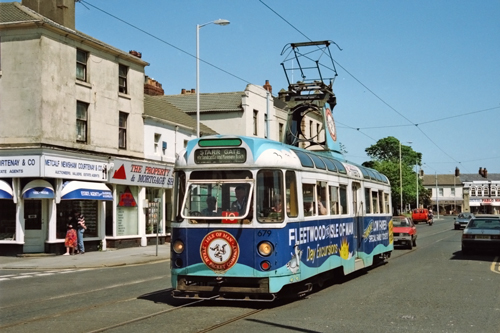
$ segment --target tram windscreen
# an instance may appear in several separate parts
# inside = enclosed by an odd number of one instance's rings
[[[204,179],[201,179],[202,174],[198,173],[193,173],[190,178],[182,207],[182,217],[190,219],[191,223],[250,223],[253,210],[252,206],[253,180],[250,178],[232,178],[232,176],[241,176],[241,173],[215,171],[213,172],[203,172]]]

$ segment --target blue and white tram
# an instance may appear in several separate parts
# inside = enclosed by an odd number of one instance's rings
[[[370,266],[389,257],[393,248],[390,188],[389,180],[377,171],[336,159],[326,152],[305,150],[273,141],[252,137],[218,135],[192,140],[176,162],[176,220],[172,225],[171,260],[171,274],[174,297],[272,300],[281,292],[309,290],[311,285],[339,273],[347,274]]]

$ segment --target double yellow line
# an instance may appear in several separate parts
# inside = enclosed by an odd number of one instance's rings
[[[492,263],[491,262],[490,270],[495,273],[500,274],[500,267],[499,256],[495,257]]]

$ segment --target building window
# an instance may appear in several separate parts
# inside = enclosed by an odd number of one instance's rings
[[[119,148],[122,149],[126,149],[127,147],[127,139],[126,141],[127,133],[127,122],[128,114],[123,112],[119,112]]]
[[[313,121],[309,121],[309,138],[312,138],[313,136]]]
[[[441,197],[442,197],[444,192],[443,193],[443,188],[438,188],[438,193],[440,194],[437,194]]]
[[[269,133],[268,132],[268,119],[267,114],[264,114],[264,137],[267,138],[268,138]]]
[[[155,154],[159,154],[160,153],[160,149],[159,144],[160,144],[161,134],[154,133],[154,150]]]
[[[119,92],[124,94],[128,94],[127,81],[128,67],[120,64],[119,67]]]
[[[455,197],[455,188],[451,188],[451,196]]]
[[[77,50],[77,54],[76,73],[76,78],[79,80],[83,81],[87,81],[87,68],[88,52],[78,49]]]
[[[258,125],[257,121],[258,117],[258,112],[259,111],[255,110],[253,112],[253,135],[257,135],[258,131]]]
[[[80,101],[77,101],[76,120],[76,141],[79,142],[86,143],[87,141],[87,135],[88,113],[88,104]]]
[[[470,191],[470,196],[476,196],[476,189],[475,188],[471,188]]]
[[[278,141],[282,142],[284,141],[283,138],[283,124],[281,123],[279,123],[279,136]]]

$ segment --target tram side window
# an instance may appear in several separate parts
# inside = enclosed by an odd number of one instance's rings
[[[304,215],[305,216],[312,216],[316,215],[314,200],[315,201],[314,195],[315,197],[315,185],[313,184],[302,184],[303,193]]]
[[[274,223],[284,221],[285,206],[283,201],[284,197],[283,192],[283,174],[281,170],[260,170],[257,175],[257,214],[259,222],[269,222]],[[288,194],[287,199],[288,201]]]
[[[319,215],[326,215],[328,214],[328,210],[327,183],[325,182],[317,182],[317,201],[318,211]]]
[[[378,194],[379,202],[378,200],[379,208],[379,213],[384,213],[384,204],[383,200],[384,198],[383,191],[379,191]]]
[[[369,188],[365,188],[365,212],[366,214],[370,214],[372,212],[371,207],[370,193],[370,189]]]
[[[375,190],[371,192],[372,202],[372,212],[378,214],[376,213],[380,213],[378,203],[378,191],[375,191]]]
[[[347,214],[349,213],[347,201],[347,186],[345,185],[340,185],[339,191],[340,197],[340,214]]]
[[[385,206],[384,206],[385,208],[384,213],[389,213],[391,212],[390,205],[390,198],[388,193],[384,193],[384,200]]]
[[[297,189],[297,185],[295,172],[291,171],[286,171],[285,178],[286,176],[286,209],[288,217],[298,217],[298,208]]]
[[[331,215],[336,215],[340,214],[339,201],[339,197],[338,193],[339,189],[337,186],[329,186],[330,198],[330,209]]]
[[[177,171],[176,177],[177,187],[179,190],[177,194],[177,216],[178,216],[177,220],[182,220],[181,216],[180,218],[180,213],[182,210],[183,199],[185,195],[186,189],[186,176],[184,172],[183,171],[179,171],[178,173]]]

